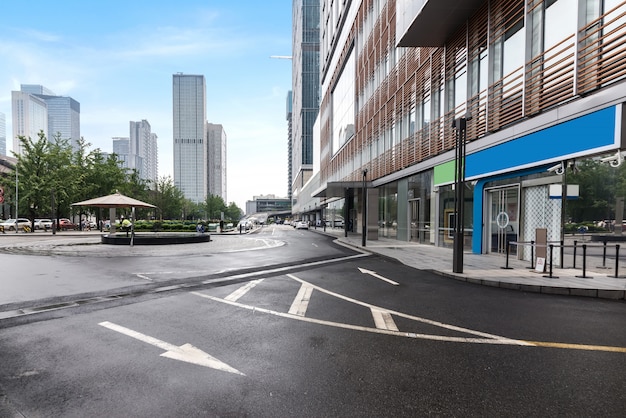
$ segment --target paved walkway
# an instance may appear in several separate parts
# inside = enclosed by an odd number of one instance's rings
[[[587,268],[583,279],[581,249],[577,258],[578,268],[554,268],[551,278],[548,273],[538,272],[530,268],[530,263],[510,257],[508,265],[509,269],[503,268],[507,265],[505,256],[495,255],[464,253],[463,273],[454,273],[452,262],[453,249],[421,244],[404,242],[385,238],[366,242],[366,247],[362,248],[362,237],[358,234],[350,234],[346,238],[343,229],[333,229],[311,228],[311,231],[336,236],[340,242],[355,248],[362,249],[396,259],[406,265],[419,269],[430,270],[447,277],[478,284],[539,293],[593,297],[620,300],[626,299],[626,265],[620,267],[616,279],[613,258],[605,263],[609,268],[598,267],[603,265],[601,257],[588,257]],[[565,256],[564,266],[573,266],[573,256]]]

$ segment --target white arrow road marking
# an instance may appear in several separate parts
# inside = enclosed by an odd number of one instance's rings
[[[123,334],[149,344],[153,345],[166,351],[161,356],[223,371],[244,376],[246,375],[213,357],[207,353],[190,344],[185,344],[179,347],[174,345],[140,333],[135,331],[113,323],[106,321],[98,324],[104,327]]]
[[[296,297],[292,303],[290,308],[289,313],[290,314],[301,316],[305,316],[308,305],[313,289],[311,286],[307,286],[306,284],[302,284]]]
[[[358,268],[361,273],[368,274],[374,277],[387,282],[393,285],[398,285],[400,284],[396,282],[386,278],[380,275],[373,271],[365,269],[358,267],[360,268]]]

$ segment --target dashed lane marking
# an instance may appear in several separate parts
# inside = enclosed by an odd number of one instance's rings
[[[289,312],[291,314],[301,316],[305,316],[308,305],[313,289],[312,287],[302,284],[296,297],[292,303]]]
[[[247,284],[241,287],[226,297],[225,300],[232,301],[236,301],[244,295],[264,279],[258,279],[247,283]]]

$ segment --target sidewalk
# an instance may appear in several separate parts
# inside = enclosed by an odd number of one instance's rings
[[[582,268],[553,268],[552,278],[546,273],[541,273],[531,269],[529,262],[510,257],[508,265],[509,269],[505,269],[506,265],[506,256],[464,252],[463,273],[454,273],[452,267],[452,249],[383,238],[376,240],[368,240],[364,249],[362,245],[362,237],[358,234],[350,234],[346,237],[343,229],[328,229],[310,227],[311,231],[337,237],[340,242],[349,246],[396,259],[406,265],[417,269],[428,270],[444,276],[467,282],[489,286],[539,293],[591,297],[618,300],[626,300],[626,265],[621,269],[616,279],[614,268],[601,268],[602,262],[601,257],[589,257],[584,279]],[[573,265],[573,260],[571,255],[564,260],[564,266]],[[577,258],[578,264],[582,264],[581,258]]]

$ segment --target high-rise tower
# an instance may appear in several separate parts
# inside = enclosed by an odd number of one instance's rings
[[[18,131],[22,131],[25,133],[16,133],[16,128],[14,128],[14,150],[16,150],[16,135],[23,135],[35,139],[40,129],[43,129],[49,140],[58,135],[61,139],[68,140],[74,150],[78,150],[78,142],[80,138],[80,103],[72,98],[65,96],[59,96],[47,88],[41,85],[27,84],[22,84],[20,92],[12,92],[15,93],[23,93],[20,95],[14,94],[13,97],[20,102],[13,110],[17,109],[17,122],[20,123],[27,123],[22,118],[26,117],[30,118],[30,127],[22,126],[18,126]],[[35,127],[33,124],[33,115],[27,116],[21,112],[25,112],[25,108],[19,108],[28,102],[30,107],[30,111],[42,112],[42,110],[38,104],[33,101],[28,101],[27,96],[35,97],[45,102],[46,106],[46,128]],[[41,123],[41,116],[37,116],[37,123]],[[14,123],[16,119],[16,116],[14,112]]]
[[[174,184],[178,187],[186,198],[198,203],[204,201],[207,195],[207,169],[205,157],[207,152],[206,141],[206,84],[204,75],[189,75],[181,73],[173,74],[173,155],[174,159],[173,164],[174,168],[173,175]]]
[[[292,187],[290,192],[297,196],[302,187],[312,177],[313,165],[313,127],[319,110],[320,80],[319,54],[320,46],[320,4],[319,0],[293,0],[293,27],[292,88],[293,92],[292,109],[292,147],[291,151],[292,165]]]
[[[212,195],[219,196],[227,203],[226,173],[227,161],[226,162],[227,139],[226,134],[221,124],[217,124],[207,123],[207,175],[208,193]]]

